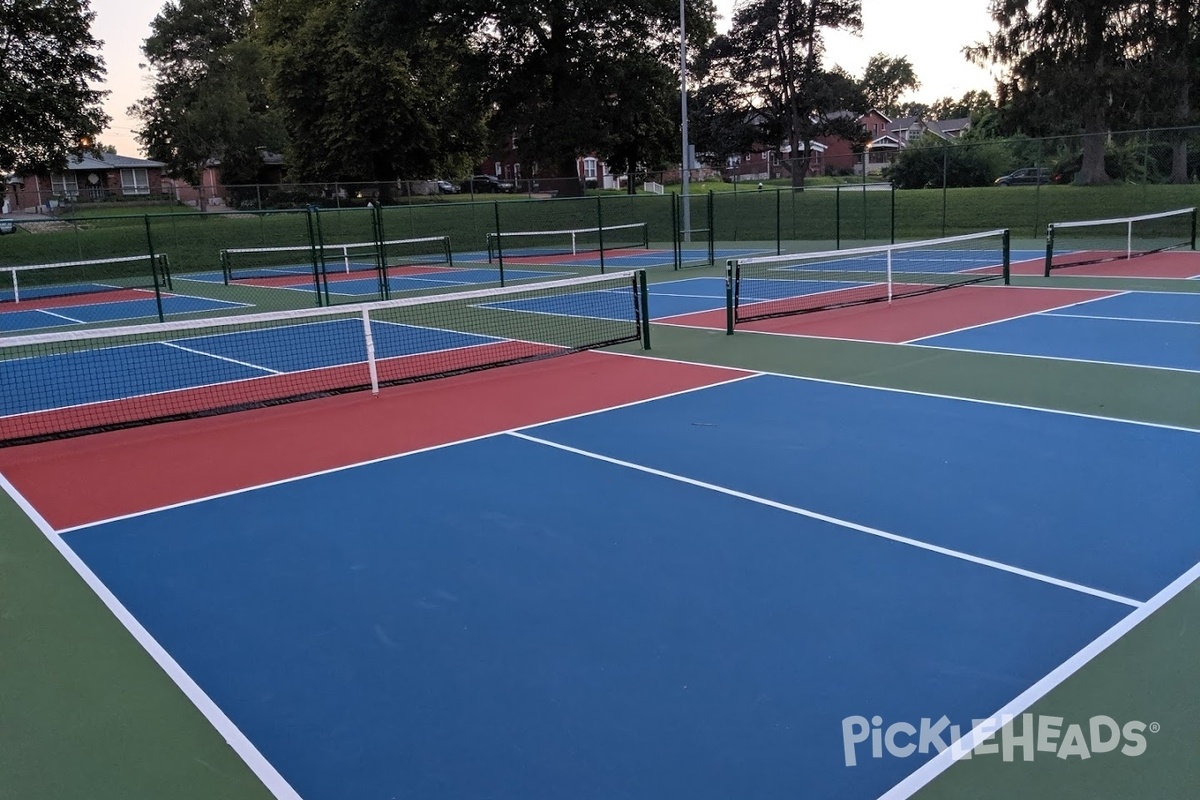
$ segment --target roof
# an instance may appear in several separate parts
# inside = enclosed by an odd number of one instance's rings
[[[88,171],[130,168],[160,168],[165,166],[163,162],[108,153],[94,153],[90,152],[68,158],[67,170]]]

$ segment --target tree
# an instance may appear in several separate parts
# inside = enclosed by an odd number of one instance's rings
[[[260,46],[246,36],[251,28],[251,0],[171,0],[151,23],[151,34],[142,45],[153,80],[152,92],[129,110],[144,123],[137,136],[151,157],[164,162],[171,173],[196,183],[204,166],[216,159],[221,165],[223,180],[228,183],[254,183],[261,168],[260,149],[279,150],[285,141],[278,115],[271,110],[266,91],[267,69]]]
[[[845,83],[822,69],[823,42],[822,33],[825,29],[862,30],[861,3],[857,0],[747,0],[735,10],[730,35],[733,57],[737,64],[733,77],[742,84],[747,108],[762,120],[761,129],[764,136],[786,139],[793,154],[803,154],[788,165],[794,186],[802,186],[809,161],[809,142],[818,135],[835,132],[862,138],[861,125],[847,117],[830,117],[831,112],[846,108]]]
[[[1130,0],[1041,0],[1031,11],[1029,0],[993,0],[989,11],[998,28],[985,41],[966,49],[967,56],[976,63],[994,62],[1008,70],[1001,84],[1001,100],[1007,114],[1030,134],[1050,134],[1081,130],[1083,135],[1083,164],[1075,180],[1079,183],[1103,183],[1109,180],[1105,167],[1105,142],[1111,119],[1123,101],[1129,98],[1129,31],[1137,12]]]
[[[454,24],[431,3],[386,4],[348,0],[261,0],[257,8],[255,39],[265,47],[270,66],[269,94],[286,127],[289,143],[286,151],[291,171],[305,180],[336,181],[387,181],[403,178],[429,178],[443,173],[461,174],[480,153],[483,120],[480,81],[473,72],[466,37],[456,35]]]
[[[957,100],[950,97],[945,97],[935,103],[930,107],[929,112],[932,117],[939,120],[970,118],[975,121],[983,114],[994,108],[995,104],[989,92],[972,90],[967,92]]]
[[[634,194],[636,182],[632,176],[641,169],[661,167],[673,159],[678,149],[675,137],[678,127],[677,115],[674,111],[678,90],[675,75],[658,60],[643,52],[623,56],[607,70],[604,82],[607,101],[600,115],[601,139],[598,152],[613,171],[631,176],[627,185],[628,191]]]
[[[912,65],[906,57],[891,57],[881,53],[871,57],[866,65],[860,87],[872,106],[891,118],[900,114],[899,99],[905,92],[919,88],[920,84]]]
[[[1197,115],[1193,103],[1194,86],[1200,82],[1200,19],[1195,0],[1147,0],[1141,13],[1137,15],[1132,37],[1132,47],[1137,49],[1136,61],[1141,75],[1139,96],[1144,100],[1146,113],[1144,120],[1146,126],[1180,128],[1196,124]],[[1175,183],[1188,182],[1188,136],[1186,131],[1176,130],[1170,133],[1171,153],[1170,180]]]
[[[678,103],[678,80],[674,65],[678,63],[679,7],[678,0],[614,0],[602,3],[585,0],[551,0],[541,3],[513,3],[502,0],[470,0],[457,4],[488,61],[489,85],[487,96],[494,110],[489,121],[494,140],[500,140],[514,131],[520,131],[522,158],[565,176],[574,176],[579,153],[609,149],[611,103],[639,105],[638,115],[647,118],[646,98],[638,95],[649,89],[656,91],[654,102],[668,101],[661,93],[666,74],[674,74],[674,102],[665,102],[664,111]],[[698,52],[713,34],[712,0],[686,0],[686,24],[691,51]],[[655,139],[641,143],[650,152],[674,149],[674,131],[657,122],[645,131]],[[650,88],[631,81],[646,75],[652,61],[657,63]]]
[[[19,167],[61,168],[70,154],[79,151],[82,140],[98,135],[110,120],[100,107],[106,92],[95,90],[90,85],[101,81],[105,73],[103,60],[97,52],[101,43],[90,32],[95,15],[88,0],[41,0],[40,2],[0,2],[0,110],[0,171],[7,173]]]
[[[729,36],[722,35],[716,37],[691,63],[697,79],[690,85],[689,107],[689,130],[699,155],[713,165],[722,165],[728,157],[749,151],[758,140],[760,135],[755,115],[744,96],[743,87],[734,76],[737,63]]]

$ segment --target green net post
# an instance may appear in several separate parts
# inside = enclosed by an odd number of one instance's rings
[[[735,303],[735,260],[729,259],[726,265],[726,284],[725,288],[726,298],[726,335],[733,335],[734,331]]]
[[[329,294],[328,278],[325,266],[323,230],[319,208],[314,208],[310,221],[312,228],[310,232],[310,239],[313,249],[314,268],[318,295],[318,305],[321,305],[321,295],[324,294],[324,305],[331,305],[331,300]]]
[[[503,248],[501,232],[500,205],[498,201],[494,201],[493,205],[495,225],[495,238],[496,260],[498,265],[499,277],[499,284],[502,288],[505,284]]]
[[[444,243],[444,252],[448,268],[453,268],[453,257],[450,237],[446,236]]]
[[[714,191],[710,189],[708,193],[708,203],[706,216],[706,220],[708,231],[708,265],[715,265],[715,215],[714,211],[715,197]]]
[[[602,201],[602,196],[596,196],[596,203],[597,233],[597,242],[599,253],[599,260],[600,264],[599,269],[600,275],[605,273],[604,243],[603,226]]]
[[[890,192],[891,197],[890,204],[890,243],[895,245],[896,239],[896,187],[892,182]]]
[[[1044,277],[1049,277],[1051,273],[1054,244],[1054,224],[1047,224],[1045,261],[1044,264]]]
[[[151,229],[151,222],[149,214],[144,216],[144,222],[150,261],[150,267],[156,303],[159,322],[165,321],[161,292],[161,288],[160,277]]]
[[[380,298],[384,300],[390,299],[390,290],[385,242],[387,241],[384,229],[381,203],[376,200],[370,204],[372,232],[375,243],[377,266],[377,277],[379,285]]]
[[[840,184],[835,190],[835,249],[841,249],[840,226],[841,212],[841,204],[840,200],[841,190]]]
[[[642,345],[642,350],[651,350],[651,344],[650,337],[651,333],[648,282],[646,270],[636,271],[634,282],[638,297],[638,312],[640,316],[640,322]]]
[[[1005,229],[1003,235],[1003,240],[1002,244],[1003,252],[1003,262],[1002,272],[1004,285],[1010,285],[1011,251],[1010,245],[1011,241],[1010,229]]]
[[[311,261],[313,269],[314,288],[316,295],[316,303],[318,307],[323,305],[320,264],[318,246],[317,223],[314,222],[316,207],[310,204],[306,210],[306,223]],[[227,251],[222,251],[227,261]]]
[[[682,247],[680,233],[680,228],[681,220],[678,200],[678,196],[673,191],[671,194],[671,225],[672,237],[673,259],[674,269],[679,270],[682,265]]]
[[[776,228],[775,234],[776,242],[776,255],[782,254],[782,189],[776,189],[776,212],[775,216]]]
[[[227,249],[222,249],[219,255],[224,285],[229,286],[232,278],[231,271],[231,266]]]
[[[1193,208],[1191,212],[1190,248],[1192,251],[1196,251],[1197,227],[1197,208]]]

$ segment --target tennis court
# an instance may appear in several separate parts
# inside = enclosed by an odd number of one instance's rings
[[[103,295],[95,298],[98,302],[65,304],[58,295],[59,302],[47,303],[44,307],[35,300],[17,305],[4,307],[0,312],[0,332],[10,333],[71,326],[158,318],[160,302],[142,290],[128,290],[123,294],[133,299],[113,300],[111,295]],[[162,294],[161,308],[163,315],[174,315],[224,311],[245,308],[249,304],[175,294]]]
[[[214,708],[214,714],[243,755],[260,756],[259,773],[278,796],[520,796],[541,791],[590,797],[818,793],[821,796],[876,798],[935,754],[871,759],[861,744],[854,767],[846,766],[842,719],[854,712],[895,720],[947,717],[965,725],[991,714],[1117,624],[1200,560],[1189,520],[1197,519],[1196,497],[1186,492],[1200,480],[1200,433],[976,402],[731,371],[688,374],[693,387],[540,425],[500,425],[466,441],[446,441],[365,463],[338,464],[336,453],[309,476],[271,472],[206,498],[202,466],[193,464],[195,495],[159,510],[153,484],[127,487],[119,501],[132,510],[106,522],[97,507],[15,473],[47,519],[73,521],[58,528],[63,540]],[[523,393],[524,370],[574,371],[573,358],[587,359],[598,380],[625,377],[628,357],[580,356],[489,373],[476,394]],[[431,391],[444,405],[460,402],[450,381]],[[1033,449],[1044,454],[1043,473],[1022,469]],[[980,494],[1000,487],[1007,502],[983,507]],[[669,362],[642,361],[658,371],[686,370]],[[1059,479],[1058,492],[1044,492],[1044,473]],[[1098,497],[1096,481],[1123,488]]]

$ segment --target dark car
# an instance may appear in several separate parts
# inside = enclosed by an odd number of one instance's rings
[[[463,185],[463,190],[472,193],[510,193],[514,191],[514,184],[490,175],[476,175]]]
[[[996,179],[994,183],[999,186],[1024,185],[1037,185],[1050,183],[1051,175],[1049,168],[1029,167],[1020,169]]]

